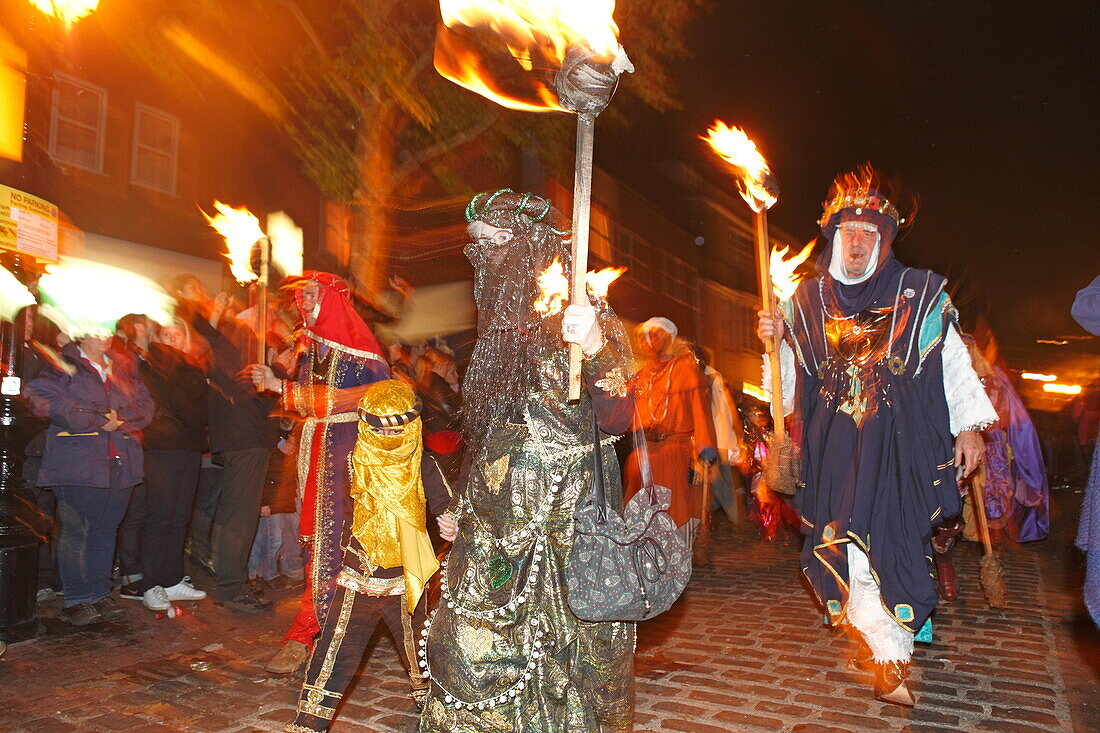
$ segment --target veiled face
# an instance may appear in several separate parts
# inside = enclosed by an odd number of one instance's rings
[[[846,277],[853,278],[859,278],[866,274],[874,248],[878,241],[877,232],[862,228],[847,226],[841,226],[840,231],[841,261]]]

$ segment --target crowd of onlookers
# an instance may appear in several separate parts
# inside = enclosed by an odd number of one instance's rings
[[[124,612],[116,597],[138,601],[152,611],[167,611],[176,601],[200,601],[208,594],[192,585],[184,560],[211,573],[214,601],[241,610],[263,610],[271,605],[262,591],[301,585],[307,558],[297,535],[300,512],[295,421],[279,418],[275,396],[258,391],[242,372],[262,354],[281,378],[296,377],[298,312],[292,296],[273,298],[262,329],[256,312],[225,293],[212,296],[197,277],[186,275],[176,278],[168,288],[179,303],[171,323],[159,323],[140,313],[120,318],[114,331],[67,334],[33,306],[26,310],[25,393],[31,416],[26,419],[24,478],[38,505],[44,542],[39,555],[38,601],[61,599],[63,620],[78,626],[121,617]],[[413,384],[425,404],[424,419],[443,456],[457,443],[458,379],[453,357],[442,344],[391,347],[392,375]]]

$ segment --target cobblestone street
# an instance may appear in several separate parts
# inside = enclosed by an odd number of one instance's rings
[[[913,680],[919,706],[911,710],[875,702],[867,680],[844,670],[848,643],[823,627],[797,575],[797,542],[759,543],[754,525],[732,528],[717,521],[713,566],[696,572],[686,596],[667,614],[642,626],[637,652],[637,731],[712,733],[723,731],[786,731],[804,733],[893,730],[933,733],[953,731],[1100,731],[1100,707],[1093,697],[1100,674],[1100,640],[1077,599],[1081,560],[1070,545],[1079,496],[1065,488],[1054,494],[1056,537],[1040,544],[1010,547],[1004,555],[1011,597],[1008,610],[990,612],[977,585],[978,549],[967,545],[959,552],[960,600],[937,611],[933,645],[918,645]],[[276,613],[248,617],[221,610],[208,601],[190,607],[182,619],[158,620],[131,601],[126,622],[77,631],[58,622],[56,602],[42,607],[48,635],[10,648],[0,663],[7,708],[0,710],[0,729],[18,731],[274,731],[290,718],[300,677],[273,678],[261,668],[275,650],[296,603],[293,594],[281,594]],[[369,656],[333,730],[408,733],[417,729],[411,700],[388,639],[381,637],[379,653]]]

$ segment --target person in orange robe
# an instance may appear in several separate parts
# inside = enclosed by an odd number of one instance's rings
[[[711,465],[718,459],[716,436],[710,410],[708,383],[700,365],[691,352],[677,337],[678,329],[669,319],[660,317],[651,319],[637,327],[638,344],[646,360],[633,379],[631,387],[638,409],[635,428],[644,431],[655,483],[670,489],[672,493],[670,513],[674,521],[689,534],[702,518],[702,473],[696,468],[696,459]],[[636,452],[627,462],[625,495],[628,501],[642,487]]]

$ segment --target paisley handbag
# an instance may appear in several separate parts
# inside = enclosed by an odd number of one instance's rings
[[[668,512],[671,500],[671,490],[654,484],[645,440],[633,435],[643,488],[631,498],[621,515],[606,503],[600,432],[597,424],[594,429],[594,479],[592,492],[575,513],[575,538],[565,570],[568,604],[575,616],[586,621],[643,621],[663,613],[678,599],[686,586],[691,574],[691,549]]]

